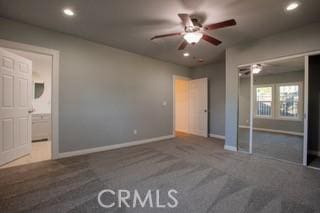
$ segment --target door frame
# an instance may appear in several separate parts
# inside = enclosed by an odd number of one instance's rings
[[[303,150],[303,161],[302,165],[307,166],[308,144],[308,102],[309,80],[309,56],[315,55],[319,55],[320,54],[320,50],[315,50],[313,51],[305,52],[274,58],[263,60],[245,64],[241,64],[237,65],[237,69],[238,68],[250,66],[254,64],[260,64],[278,61],[295,58],[302,57],[304,58],[304,106],[304,129]],[[252,154],[252,133],[253,123],[252,125],[253,112],[252,108],[253,104],[253,97],[252,99],[253,91],[253,74],[251,71],[251,78],[250,95],[251,93],[250,102],[250,138],[249,136],[250,152],[248,153]],[[238,116],[237,118],[237,126],[238,124]],[[237,127],[237,131],[238,133],[238,129]]]
[[[172,78],[173,92],[172,90],[173,97],[172,95],[173,99],[172,98],[173,102],[173,105],[172,103],[173,109],[173,119],[172,134],[175,138],[176,136],[175,130],[176,128],[176,115],[175,111],[176,99],[175,93],[176,85],[176,80],[184,80],[188,81],[192,79],[191,78],[183,76],[175,75],[173,75]]]
[[[52,136],[51,145],[52,159],[59,159],[59,64],[60,54],[58,50],[50,49],[42,47],[21,43],[0,39],[0,47],[13,49],[30,52],[46,55],[52,57],[52,67],[51,80],[52,84],[51,99],[51,132]]]

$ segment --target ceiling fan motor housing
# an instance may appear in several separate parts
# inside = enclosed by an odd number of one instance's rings
[[[192,18],[191,20],[193,24],[193,26],[185,26],[185,32],[187,33],[200,31],[202,27],[201,23],[200,23],[199,19],[195,18]]]

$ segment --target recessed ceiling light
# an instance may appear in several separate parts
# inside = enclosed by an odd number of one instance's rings
[[[67,8],[66,8],[63,10],[64,14],[65,14],[69,16],[73,16],[74,14],[74,13],[71,9]]]
[[[184,55],[182,56],[188,57],[190,54],[188,52],[186,52],[182,54]]]
[[[291,11],[297,9],[299,7],[299,3],[297,2],[292,2],[288,4],[286,8],[287,11]]]

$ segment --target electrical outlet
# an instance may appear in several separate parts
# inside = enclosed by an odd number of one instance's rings
[[[133,132],[134,135],[137,135],[138,131],[135,129]]]

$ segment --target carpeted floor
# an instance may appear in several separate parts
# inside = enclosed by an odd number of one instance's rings
[[[267,132],[259,131],[253,131],[253,153],[260,154],[278,159],[290,161],[296,163],[303,164],[303,136],[298,136],[283,134]],[[239,142],[238,146],[239,150],[249,152],[249,129],[240,128],[238,134]]]
[[[320,212],[320,172],[297,165],[241,153],[232,152],[223,150],[223,141],[214,139],[207,139],[195,136],[182,135],[174,139],[127,148],[53,161],[49,161],[0,170],[0,212],[128,212],[219,212],[236,212],[261,213],[294,212],[300,213],[309,212]],[[179,204],[177,208],[152,209],[148,208],[122,208],[104,209],[98,206],[97,193],[104,189],[127,189],[131,191],[136,189],[142,194],[149,189],[155,190],[160,188],[161,194],[172,188],[178,191],[177,197]]]

